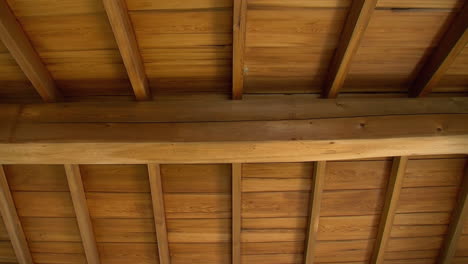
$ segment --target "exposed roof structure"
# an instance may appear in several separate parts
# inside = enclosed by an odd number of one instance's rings
[[[0,0],[0,264],[362,264],[468,264],[468,73],[468,1],[461,0],[27,0]]]

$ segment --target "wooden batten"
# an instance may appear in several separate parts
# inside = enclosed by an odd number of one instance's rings
[[[87,203],[80,170],[79,165],[65,165],[65,169],[67,177],[68,184],[77,220],[78,225],[80,232],[84,250],[88,264],[99,264],[100,260],[95,237]]]
[[[36,90],[45,102],[56,102],[61,98],[61,94],[56,87],[55,83],[51,75],[41,60],[15,16],[8,5],[7,0],[0,0],[0,39],[7,48],[10,53]]]
[[[0,164],[0,212],[7,232],[14,250],[15,254],[19,264],[33,264],[33,262],[29,248],[21,223],[17,214],[15,206],[10,190],[5,173],[3,168]]]
[[[168,241],[166,221],[164,201],[162,185],[160,168],[160,164],[148,164],[148,170],[152,201],[154,218],[155,224],[159,256],[159,263],[164,264],[170,264],[171,262],[169,250],[169,245]]]
[[[309,218],[308,233],[306,238],[305,257],[305,264],[312,264],[314,263],[318,232],[320,215],[320,209],[321,205],[322,193],[324,182],[326,170],[326,161],[320,161],[315,163],[313,176],[312,181],[312,185],[310,199],[310,209]]]
[[[151,100],[151,94],[147,78],[145,73],[144,66],[139,50],[134,30],[130,19],[128,13],[125,1],[123,0],[103,0],[104,6],[117,43],[125,66],[137,100]]]
[[[244,55],[246,32],[247,0],[234,0],[233,23],[233,63],[232,86],[232,99],[242,99],[244,87]]]
[[[395,215],[403,183],[406,167],[408,161],[408,157],[397,157],[393,159],[392,171],[388,182],[386,194],[384,207],[382,213],[378,232],[372,257],[372,263],[380,264],[384,262],[384,255],[387,244],[390,237],[390,233],[392,228]]]
[[[459,192],[457,204],[452,214],[451,221],[448,232],[446,236],[444,244],[441,251],[438,263],[444,264],[448,264],[452,263],[457,248],[462,231],[466,222],[468,218],[468,164],[465,168],[465,173],[463,181]]]
[[[362,38],[365,32],[378,1],[376,0],[354,0],[351,7],[342,33],[341,38],[330,67],[328,77],[323,95],[326,98],[336,98],[344,83],[353,57],[359,47]]]
[[[410,96],[415,97],[425,96],[425,95],[429,94],[442,78],[457,57],[462,51],[468,43],[468,2],[466,2],[463,7],[459,10],[458,14],[454,19],[451,26],[442,38],[439,44],[431,56],[421,69],[410,91]]]
[[[242,180],[242,164],[234,163],[232,166],[232,264],[241,264],[241,200],[241,196],[242,192],[241,188]]]

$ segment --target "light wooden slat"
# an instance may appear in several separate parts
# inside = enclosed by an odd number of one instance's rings
[[[342,34],[337,50],[332,61],[324,93],[324,98],[334,98],[338,96],[339,91],[343,85],[352,59],[358,48],[361,40],[369,23],[371,17],[378,1],[379,0],[353,0]]]
[[[169,246],[167,234],[166,218],[164,201],[162,185],[160,165],[158,164],[148,164],[149,179],[151,190],[151,195],[153,210],[156,232],[159,254],[160,264],[170,264],[170,259]]]
[[[408,159],[407,157],[398,157],[394,158],[391,175],[388,184],[386,193],[385,202],[381,218],[378,232],[372,257],[372,263],[383,263],[385,250],[390,236],[391,231],[402,186],[407,163]]]
[[[449,229],[444,242],[439,259],[439,263],[446,264],[452,263],[466,220],[468,216],[468,165],[465,169],[464,177],[458,197],[458,202],[455,207],[451,218],[451,222],[449,226]]]
[[[126,4],[124,0],[102,0],[113,31],[119,49],[131,83],[137,100],[147,100],[151,99],[151,93],[149,89],[148,81],[146,76],[142,59],[139,50],[134,30],[128,13]]]
[[[17,214],[15,206],[10,190],[5,173],[2,166],[0,164],[0,210],[4,224],[8,234],[15,253],[17,259],[20,264],[33,264],[32,258],[30,253],[29,248],[21,223]]]
[[[66,164],[65,167],[66,174],[75,212],[78,225],[80,232],[84,250],[88,264],[99,264],[100,262],[99,254],[96,242],[92,224],[88,207],[85,193],[82,181],[79,165],[74,165]]]
[[[54,81],[52,77],[38,55],[10,8],[6,0],[0,0],[0,38],[18,64],[45,102],[54,102],[59,100],[61,96],[55,85]]]
[[[232,86],[232,95],[233,99],[242,99],[243,95],[244,85],[244,55],[246,32],[247,0],[235,0],[233,10],[233,63]]]
[[[308,228],[308,234],[306,239],[305,258],[305,264],[313,264],[316,252],[317,241],[318,231],[319,229],[320,211],[325,174],[326,165],[326,161],[318,161],[314,167],[312,185],[310,203],[309,223]]]
[[[242,183],[242,164],[236,163],[232,165],[232,264],[241,264],[241,225],[242,195]]]
[[[410,96],[415,97],[424,96],[430,93],[442,78],[452,64],[468,43],[468,1],[459,12],[448,30],[442,38],[436,49],[422,68],[410,91]]]

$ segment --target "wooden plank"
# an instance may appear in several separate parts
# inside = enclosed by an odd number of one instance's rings
[[[155,225],[157,240],[158,244],[159,258],[161,264],[170,264],[171,262],[169,250],[169,244],[167,234],[166,218],[165,209],[164,199],[162,185],[160,164],[148,164],[148,169],[149,179],[151,190],[151,195]]]
[[[121,102],[117,103],[101,102],[88,102],[45,104],[31,104],[21,105],[20,121],[29,122],[76,122],[80,123],[91,122],[126,122],[131,123],[148,122],[193,122],[216,121],[244,121],[309,119],[343,117],[352,117],[417,114],[455,114],[468,113],[468,98],[464,97],[445,98],[441,97],[431,98],[362,98],[358,99],[346,98],[339,99],[338,103],[334,100],[315,99],[308,95],[290,95],[286,96],[278,95],[270,96],[246,95],[242,101],[211,100],[167,98],[156,97],[156,102]],[[8,105],[1,105],[0,113],[8,115],[4,119],[17,120],[17,111],[8,109]]]
[[[62,164],[71,162],[93,164],[138,164],[156,162],[168,164],[192,164],[237,162],[241,163],[250,162],[297,162],[327,160],[341,160],[405,155],[458,154],[466,153],[468,146],[468,136],[464,135],[455,136],[428,136],[374,139],[322,140],[278,141],[256,142],[221,142],[193,143],[184,142],[174,143],[126,143],[122,142],[96,143],[83,142],[79,143],[10,143],[6,144],[0,143],[0,162],[6,164]]]
[[[304,251],[305,264],[313,264],[315,258],[316,252],[317,239],[319,230],[320,210],[322,197],[322,193],[324,182],[325,177],[326,161],[318,161],[314,166],[313,176],[312,181],[312,185],[310,197],[310,204],[309,221],[306,242],[305,253]]]
[[[66,164],[65,167],[68,183],[76,215],[78,225],[80,232],[84,250],[86,257],[88,263],[92,263],[99,264],[100,262],[99,254],[96,242],[87,202],[85,193],[82,181],[80,169],[78,165],[70,165]]]
[[[372,263],[383,263],[384,259],[384,255],[393,224],[401,189],[403,184],[404,175],[406,170],[406,166],[408,161],[408,157],[398,157],[393,159],[392,171],[388,182],[384,206],[380,222],[379,230],[378,232],[372,257]]]
[[[243,95],[244,87],[244,52],[245,46],[246,32],[247,0],[235,0],[233,8],[233,57],[232,90],[232,99],[242,99]]]
[[[36,90],[45,102],[54,102],[59,100],[61,96],[55,85],[54,80],[41,60],[10,8],[6,0],[2,0],[0,3],[0,38],[20,67],[31,82]]]
[[[463,184],[462,182],[458,196],[458,202],[452,214],[451,223],[450,223],[448,232],[445,239],[441,253],[439,257],[439,262],[445,264],[452,263],[462,232],[464,226],[468,216],[468,166],[465,169]]]
[[[323,92],[325,98],[336,98],[345,81],[352,59],[358,48],[361,40],[365,32],[377,3],[379,0],[357,0],[352,2],[350,9],[342,34],[340,41],[330,67],[324,93]]]
[[[142,59],[139,50],[134,30],[129,17],[126,4],[124,0],[102,0],[118,46],[131,83],[137,100],[151,100],[151,95]]]
[[[468,3],[465,3],[461,10],[460,10],[448,30],[442,38],[436,49],[422,68],[410,91],[410,95],[414,97],[424,96],[430,93],[432,90],[442,78],[450,66],[468,43],[468,21],[466,18],[468,15]]]
[[[145,165],[122,165],[80,165],[80,169],[82,176],[84,187],[87,192],[106,192],[149,193],[150,191],[148,176],[148,171]]]
[[[243,164],[236,163],[232,165],[232,264],[241,264],[241,225],[242,217],[241,219],[242,211],[242,168]]]
[[[12,196],[10,190],[6,176],[2,166],[0,165],[0,212],[2,216],[3,222],[8,234],[15,253],[17,261],[21,264],[31,264],[33,263],[27,240],[26,239],[20,220],[16,211],[15,204]]]

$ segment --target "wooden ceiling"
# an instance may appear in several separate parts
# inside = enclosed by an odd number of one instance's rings
[[[1,0],[0,37],[5,45],[0,44],[0,97],[2,102],[25,102],[44,101],[109,100],[143,100],[164,94],[218,94],[241,98],[243,94],[300,93],[322,94],[326,97],[345,96],[385,96],[452,95],[466,94],[468,87],[467,8],[463,0],[319,0],[297,0],[291,1],[269,0],[188,0],[184,1],[158,0],[97,1],[93,0]]]

